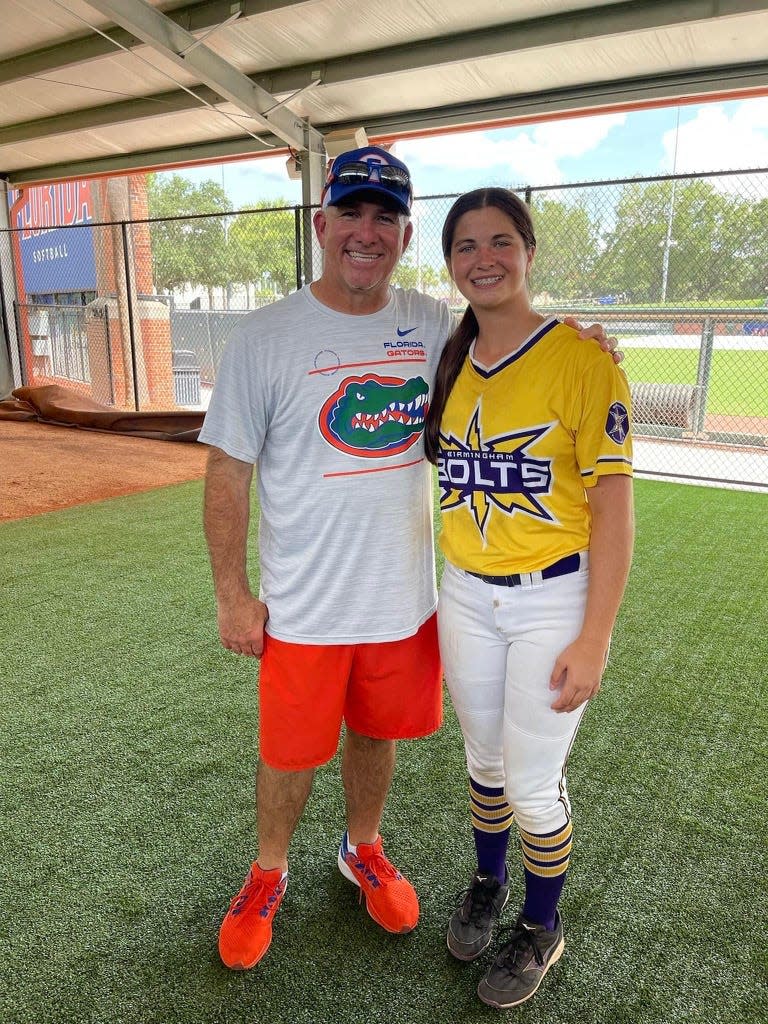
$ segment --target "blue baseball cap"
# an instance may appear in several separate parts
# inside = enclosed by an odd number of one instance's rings
[[[338,204],[353,198],[364,198],[363,193],[373,193],[394,202],[400,212],[409,216],[413,197],[410,175],[407,166],[386,150],[373,146],[369,146],[340,154],[334,159],[329,168],[321,200],[322,208]]]

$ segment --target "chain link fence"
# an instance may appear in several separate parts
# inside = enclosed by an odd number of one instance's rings
[[[533,209],[538,244],[531,285],[537,309],[601,323],[620,339],[633,398],[638,473],[768,487],[768,169],[720,174],[660,177],[518,190]],[[22,228],[0,233],[0,267],[7,322],[16,330],[11,349],[18,353],[17,373],[26,385],[59,384],[110,406],[129,409],[205,408],[228,331],[246,312],[272,302],[320,274],[322,254],[316,244],[310,254],[301,251],[306,209],[286,207],[190,217],[132,220],[48,229]],[[456,195],[420,197],[413,205],[413,238],[393,278],[397,285],[422,289],[460,312],[464,305],[443,264],[440,239],[443,220]]]

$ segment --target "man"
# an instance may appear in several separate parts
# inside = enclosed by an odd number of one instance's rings
[[[436,637],[430,470],[423,457],[422,430],[435,366],[453,323],[446,305],[412,290],[391,289],[390,278],[411,237],[412,188],[407,167],[383,149],[367,147],[340,155],[331,164],[314,226],[324,257],[323,275],[308,287],[248,316],[233,332],[224,353],[200,440],[211,445],[206,481],[204,520],[213,571],[221,641],[231,651],[260,658],[260,759],[257,783],[259,853],[220,927],[219,954],[228,967],[247,970],[260,961],[271,943],[273,919],[286,890],[289,842],[308,798],[315,769],[335,756],[343,723],[347,725],[341,766],[348,824],[337,855],[340,872],[360,889],[370,916],[387,931],[404,934],[417,926],[419,907],[415,889],[384,855],[379,827],[394,768],[396,740],[429,735],[441,724],[441,673]],[[245,570],[250,488],[255,463],[259,466],[261,598],[252,595]]]

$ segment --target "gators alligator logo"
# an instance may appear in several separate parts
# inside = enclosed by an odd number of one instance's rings
[[[323,405],[318,420],[320,431],[327,442],[341,452],[366,458],[381,458],[402,453],[416,443],[422,433],[428,408],[428,385],[422,377],[406,379],[369,374],[364,376],[347,377]]]

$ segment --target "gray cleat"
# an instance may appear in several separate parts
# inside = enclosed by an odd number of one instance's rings
[[[448,948],[454,957],[463,961],[471,961],[478,957],[489,945],[493,936],[494,926],[508,900],[509,892],[508,884],[499,882],[496,876],[476,873],[473,877],[469,888],[462,894],[464,898],[453,914],[449,922],[447,937]]]
[[[539,925],[526,920],[521,914],[509,933],[510,937],[501,950],[478,987],[478,995],[485,1004],[501,1009],[510,1008],[524,1002],[536,992],[549,968],[560,958],[564,947],[562,922],[558,911],[554,930],[550,931]]]

